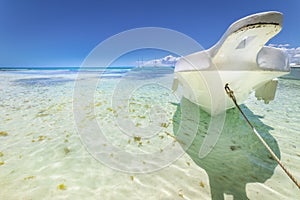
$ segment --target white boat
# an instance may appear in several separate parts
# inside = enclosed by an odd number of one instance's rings
[[[238,104],[243,103],[252,91],[256,91],[256,97],[263,100],[267,103],[274,98],[277,85],[277,77],[287,74],[290,70],[288,57],[282,50],[271,47],[264,46],[270,39],[280,32],[282,25],[283,17],[282,13],[272,11],[260,13],[248,16],[237,21],[230,26],[220,40],[214,46],[207,50],[197,52],[181,58],[175,65],[174,75],[173,90],[177,90],[178,85],[182,86],[183,96],[199,106],[211,115],[216,115],[223,112],[228,109],[234,107],[232,100],[227,95],[224,88],[227,83],[234,92]]]

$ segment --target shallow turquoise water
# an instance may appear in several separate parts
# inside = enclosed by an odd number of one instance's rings
[[[55,70],[0,71],[0,132],[0,163],[0,199],[70,199],[210,199],[231,198],[242,199],[298,199],[300,192],[278,165],[274,161],[247,126],[236,109],[227,111],[225,123],[222,132],[210,154],[200,159],[198,154],[208,129],[211,118],[197,106],[175,94],[170,90],[172,82],[172,69],[155,68],[142,70],[112,69],[104,73],[97,71],[84,71],[79,77],[77,71]],[[291,172],[300,180],[300,95],[299,91],[300,81],[296,80],[280,79],[275,100],[267,104],[256,100],[252,94],[242,107],[259,132]]]

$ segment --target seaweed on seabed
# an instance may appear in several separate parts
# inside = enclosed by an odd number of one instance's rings
[[[0,131],[0,136],[8,136],[8,133],[4,131]]]

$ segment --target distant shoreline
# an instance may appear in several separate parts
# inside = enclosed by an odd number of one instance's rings
[[[159,69],[166,68],[174,68],[174,66],[149,66],[145,67],[127,66],[111,66],[107,67],[0,67],[0,71],[10,71],[29,70],[60,70],[77,71],[81,70],[85,71],[94,70],[104,70],[109,69],[107,70],[112,70],[117,69],[115,70],[134,69],[143,69],[143,68],[147,69],[151,68],[151,69],[155,68]],[[293,65],[295,66],[290,66],[292,70],[293,69],[300,69],[300,65]]]
[[[300,65],[292,65],[294,66],[289,66],[292,68],[300,68]]]
[[[108,67],[0,67],[0,71],[9,71],[28,70],[64,70],[73,71],[77,71],[84,70],[82,71],[97,70],[120,70],[139,69],[160,69],[164,68],[167,69],[174,68],[174,66],[149,66],[145,67],[127,66],[110,66]]]
[[[114,67],[0,67],[0,71],[13,70],[94,70],[101,69],[99,70],[110,69],[129,69],[136,68],[133,66],[124,66],[118,67],[112,66]]]

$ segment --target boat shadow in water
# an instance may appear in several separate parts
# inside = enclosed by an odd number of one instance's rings
[[[186,99],[183,98],[174,115],[173,119],[174,123],[173,127],[176,138],[181,146],[197,165],[205,170],[209,177],[212,199],[217,200],[224,199],[224,193],[231,195],[236,199],[248,199],[246,193],[246,184],[256,182],[263,183],[273,175],[277,162],[271,156],[252,131],[248,126],[237,109],[233,109],[227,110],[224,127],[223,127],[215,145],[207,156],[203,158],[199,158],[199,152],[207,133],[208,128],[211,116],[200,109],[200,107]],[[280,151],[276,140],[271,136],[269,132],[272,128],[266,125],[259,119],[260,117],[253,114],[245,105],[241,107],[261,135],[274,152],[280,159]],[[195,134],[190,133],[194,128]]]

